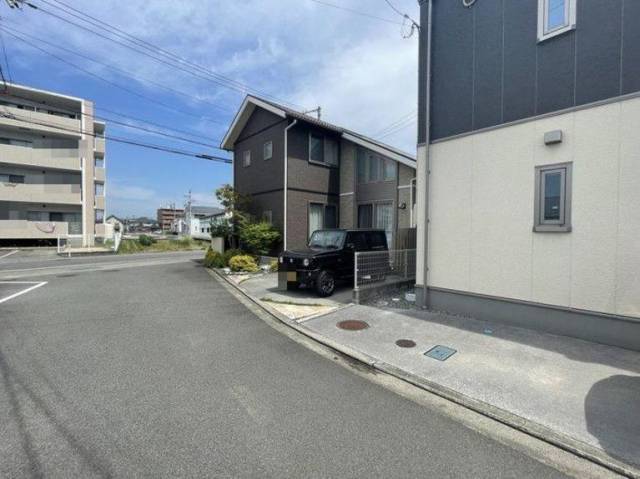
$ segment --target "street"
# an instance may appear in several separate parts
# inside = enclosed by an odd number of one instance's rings
[[[366,379],[367,372],[339,365],[275,330],[243,305],[194,261],[196,254],[93,258],[69,261],[0,262],[0,300],[38,283],[47,283],[0,304],[0,477],[526,477],[565,477],[560,473],[523,453],[446,416],[392,392]]]

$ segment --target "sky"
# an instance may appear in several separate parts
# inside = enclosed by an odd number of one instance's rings
[[[7,62],[2,61],[3,71],[13,82],[93,100],[99,117],[107,118],[107,215],[155,217],[156,208],[173,203],[183,205],[190,189],[194,205],[216,205],[214,192],[220,185],[232,182],[231,165],[126,145],[108,140],[110,136],[200,153],[229,157],[217,148],[248,89],[303,109],[322,107],[323,119],[373,137],[414,154],[415,150],[418,59],[418,37],[404,38],[410,29],[384,0],[152,0],[100,0],[30,0],[37,8],[9,9],[3,1],[0,6]],[[203,68],[195,76],[99,36],[94,33],[109,34],[64,12],[69,6]],[[192,143],[125,127],[132,124],[157,131],[158,127],[124,118],[121,114],[172,128],[162,132],[188,138]],[[419,16],[417,0],[391,0],[397,8],[415,18]],[[211,73],[232,81],[233,89],[214,80]],[[126,125],[110,124],[109,117]],[[53,15],[86,27],[80,28]],[[336,9],[322,2],[340,6]]]

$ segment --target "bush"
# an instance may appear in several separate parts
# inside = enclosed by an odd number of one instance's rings
[[[206,252],[204,260],[204,266],[208,268],[221,268],[225,266],[224,259],[223,255],[209,247]]]
[[[238,249],[230,249],[226,251],[225,251],[223,255],[224,261],[224,265],[222,266],[229,266],[230,259],[236,256],[241,256],[245,254],[244,252]]]
[[[138,242],[143,246],[147,247],[152,245],[157,242],[156,241],[153,237],[146,235],[143,234],[138,237]]]
[[[269,271],[272,272],[277,272],[278,270],[278,260],[272,260],[269,264]]]
[[[276,242],[280,239],[280,234],[269,222],[249,223],[242,223],[239,233],[239,236],[242,246],[246,248],[249,252],[255,255],[267,255]]]
[[[241,255],[232,257],[229,262],[229,266],[233,272],[247,272],[252,273],[260,271],[255,260],[252,256],[246,255]]]

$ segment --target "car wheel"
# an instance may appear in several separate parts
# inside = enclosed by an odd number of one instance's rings
[[[316,290],[317,294],[321,297],[326,297],[330,296],[334,293],[335,289],[335,279],[332,273],[325,271],[321,271],[316,281]]]

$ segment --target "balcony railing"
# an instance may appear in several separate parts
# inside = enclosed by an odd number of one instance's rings
[[[23,166],[60,169],[77,171],[81,171],[81,164],[78,149],[56,148],[46,148],[38,149],[29,147],[12,145],[0,144],[0,162]]]
[[[66,204],[81,204],[81,184],[41,184],[7,183],[0,183],[0,201],[11,201],[20,202]]]
[[[65,222],[35,222],[24,220],[0,220],[0,238],[7,239],[51,239],[55,238],[59,235],[65,235],[69,234],[69,223]]]

